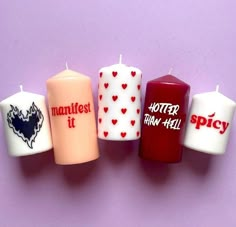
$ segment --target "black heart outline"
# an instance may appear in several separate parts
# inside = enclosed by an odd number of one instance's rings
[[[10,105],[11,109],[7,114],[7,119],[8,125],[18,137],[19,137],[27,144],[29,148],[33,149],[33,142],[35,142],[35,140],[42,127],[44,121],[44,117],[40,109],[36,106],[34,102],[33,102],[27,113],[25,117],[21,110],[19,110],[17,106]],[[31,126],[31,128],[33,123],[33,132],[28,139],[22,128],[16,128],[15,121],[17,121],[21,123],[21,124],[25,124],[29,123],[29,126]]]

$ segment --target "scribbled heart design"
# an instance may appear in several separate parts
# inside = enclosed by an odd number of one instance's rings
[[[122,138],[124,138],[126,136],[126,132],[122,132],[120,133]]]
[[[141,86],[139,83],[137,86],[138,91],[139,89],[140,91]]]
[[[122,88],[125,89],[127,88],[127,84],[122,84]]]
[[[116,77],[118,73],[115,71],[112,72],[113,77]]]
[[[103,74],[101,71],[99,75],[100,75],[100,78],[102,78]]]
[[[42,127],[44,119],[44,117],[40,109],[36,106],[34,102],[33,102],[28,111],[25,117],[21,110],[19,110],[17,106],[10,105],[11,109],[7,114],[7,119],[8,125],[18,137],[19,137],[27,144],[29,148],[33,149],[33,142],[35,142],[35,140]]]
[[[101,118],[98,119],[99,121],[100,124],[102,121],[102,119]]]
[[[135,77],[136,73],[135,71],[131,71],[132,78],[133,77]]]
[[[140,113],[140,109],[138,109],[136,111],[138,115]]]
[[[125,114],[127,110],[126,108],[122,108],[121,111],[124,115]]]
[[[112,123],[114,126],[117,122],[117,119],[112,119]]]
[[[106,138],[108,136],[108,132],[106,131],[103,132],[103,133]]]
[[[104,107],[104,112],[107,113],[108,109],[108,107]]]
[[[135,124],[135,120],[131,120],[130,122],[133,127]]]
[[[140,133],[138,130],[136,133],[137,137],[139,137]]]
[[[132,96],[131,99],[132,102],[135,102],[136,98],[135,96]]]
[[[99,99],[102,100],[102,95],[99,95]]]
[[[104,83],[104,87],[107,89],[109,85],[108,83]]]
[[[119,96],[115,95],[113,96],[112,97],[113,101],[115,101],[119,98],[117,97]]]

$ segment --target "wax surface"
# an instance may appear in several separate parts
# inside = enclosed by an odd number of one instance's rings
[[[91,88],[91,81],[88,77],[71,70],[66,70],[49,79],[47,82],[49,109],[51,123],[55,160],[57,164],[73,164],[86,162],[99,158],[96,129],[94,106]]]
[[[7,98],[0,103],[0,106],[2,115],[2,119],[4,126],[5,138],[7,143],[8,149],[9,154],[13,156],[22,156],[31,155],[47,151],[52,148],[52,144],[50,127],[48,113],[45,101],[45,97],[41,95],[28,92],[21,91]]]
[[[199,94],[194,95],[192,101],[187,122],[184,143],[185,146],[191,149],[206,153],[213,154],[224,154],[226,150],[228,144],[231,128],[233,124],[233,118],[236,105],[234,101],[229,99],[218,91],[210,92]]]
[[[121,52],[125,64],[136,66],[142,70],[142,108],[144,103],[144,98],[147,81],[166,74],[170,67],[174,67],[172,74],[191,85],[190,102],[192,95],[214,90],[216,84],[220,84],[220,92],[236,101],[236,78],[235,74],[236,36],[236,0],[220,0],[190,1],[183,0],[171,1],[156,0],[144,1],[131,0],[127,1],[80,1],[76,0],[64,1],[49,0],[33,1],[26,0],[14,1],[0,0],[0,41],[1,77],[0,101],[17,91],[20,83],[24,85],[25,90],[40,94],[46,95],[45,81],[54,74],[61,71],[67,61],[70,68],[91,76],[93,87],[95,109],[97,109],[97,95],[98,71],[102,66],[114,64]],[[233,121],[229,143],[225,155],[219,156],[209,155],[184,148],[182,163],[171,165],[140,159],[138,155],[138,140],[127,142],[116,142],[99,140],[101,156],[97,161],[71,166],[55,166],[52,151],[19,159],[8,156],[3,132],[3,125],[0,120],[0,227],[184,227],[235,227],[236,219],[235,211],[236,197],[236,115]]]
[[[170,74],[148,82],[146,90],[146,94],[144,108],[144,113],[142,123],[142,133],[140,149],[140,156],[145,159],[156,160],[166,162],[179,162],[182,157],[182,142],[187,111],[190,86]]]
[[[107,67],[103,67],[103,68],[99,70],[99,78],[98,101],[98,136],[100,139],[122,141],[131,140],[135,140],[139,139],[141,134],[140,131],[141,102],[141,79],[142,75],[140,69],[122,64],[116,64]]]

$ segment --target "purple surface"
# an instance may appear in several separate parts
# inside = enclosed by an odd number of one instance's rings
[[[122,52],[124,63],[138,67],[143,71],[143,89],[147,81],[166,74],[170,67],[174,67],[173,74],[191,85],[191,95],[215,89],[216,84],[220,84],[220,91],[230,98],[235,99],[235,67],[236,39],[235,12],[236,2],[232,0],[208,0],[202,1],[170,0],[144,1],[138,0],[122,1],[103,0],[99,1],[53,0],[32,1],[28,0],[16,1],[0,0],[0,47],[1,79],[0,100],[19,91],[19,84],[23,84],[26,91],[42,94],[46,93],[45,80],[64,69],[66,60],[70,68],[91,76],[93,83],[94,96],[97,97],[97,71],[102,67],[118,62],[118,55]],[[63,167],[54,164],[52,152],[23,158],[12,158],[7,155],[2,126],[2,119],[0,122],[0,226],[45,226],[119,226],[204,227],[236,226],[236,164],[236,139],[236,123],[234,119],[227,153],[222,156],[212,156],[185,150],[182,163],[170,165],[140,160],[137,155],[138,143],[100,142],[101,157],[98,161],[80,165]]]

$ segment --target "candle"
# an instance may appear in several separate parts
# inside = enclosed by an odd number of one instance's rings
[[[8,151],[11,156],[22,156],[34,154],[43,152],[51,149],[52,147],[51,135],[48,114],[45,102],[45,97],[41,95],[31,93],[23,91],[22,85],[21,87],[20,85],[21,91],[11,96],[4,100],[0,103],[0,107],[2,115],[5,134]]]
[[[162,161],[167,163],[178,162],[181,160],[182,154],[182,144],[181,144],[184,131],[185,122],[189,96],[190,86],[172,75],[167,75],[151,81],[147,83],[142,126],[142,133],[139,156],[145,159]]]
[[[97,138],[95,114],[92,94],[91,81],[89,77],[68,69],[67,69],[47,80],[47,86],[50,117],[54,150],[55,162],[62,165],[69,164],[74,164],[86,162],[97,159],[99,156]]]
[[[225,152],[229,138],[230,130],[236,105],[235,102],[225,96],[218,91],[219,87],[220,86],[216,86],[216,91],[199,94],[193,96],[187,124],[185,137],[184,140],[184,146],[194,150],[211,154],[222,154]]]
[[[107,67],[104,67],[99,70],[98,108],[98,138],[106,140],[114,140],[118,141],[135,140],[140,138],[140,124],[141,102],[141,72],[138,68],[126,66],[126,65],[121,63],[121,55],[119,64],[112,65]]]

